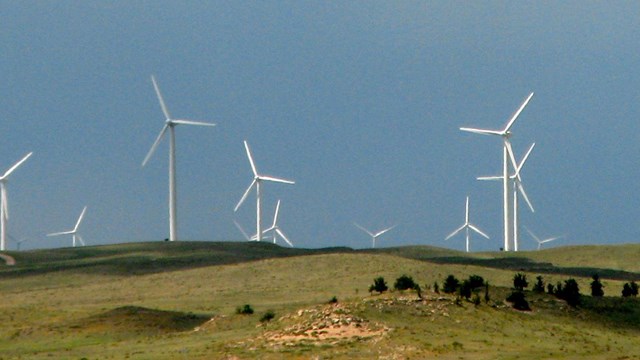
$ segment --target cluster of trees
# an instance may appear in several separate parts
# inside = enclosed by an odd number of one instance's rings
[[[458,293],[459,298],[464,298],[471,301],[477,305],[481,302],[479,293],[481,289],[485,289],[484,297],[486,302],[490,301],[489,294],[489,284],[480,276],[476,275],[472,275],[467,279],[461,282],[454,275],[450,275],[443,281],[442,292],[450,294]],[[419,284],[414,281],[412,277],[406,275],[402,275],[394,282],[394,289],[401,291],[410,289],[415,290],[420,298],[422,298],[422,289]],[[383,277],[374,278],[374,282],[369,288],[369,292],[376,292],[381,293],[385,292],[389,289]],[[433,291],[440,294],[440,285],[436,281],[433,286]],[[425,286],[430,289],[429,285]]]

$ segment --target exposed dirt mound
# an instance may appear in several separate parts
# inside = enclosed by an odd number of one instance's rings
[[[345,341],[363,340],[381,336],[391,329],[384,326],[353,315],[350,309],[343,305],[335,304],[309,309],[298,310],[297,314],[283,317],[279,321],[295,323],[280,331],[265,332],[264,336],[268,342],[284,345],[294,345],[300,342],[323,343],[335,343]]]
[[[153,334],[158,333],[175,332],[192,330],[196,327],[210,320],[210,316],[199,315],[188,313],[152,309],[134,306],[124,306],[93,316],[73,326],[89,330],[102,331],[107,331],[111,329],[118,329],[118,331]]]

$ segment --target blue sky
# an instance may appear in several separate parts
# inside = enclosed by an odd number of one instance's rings
[[[444,242],[443,238],[464,221],[464,197],[471,196],[472,220],[493,239],[474,238],[472,250],[493,250],[501,246],[501,185],[476,181],[475,176],[498,174],[502,165],[500,140],[461,132],[459,126],[500,128],[531,90],[536,94],[513,128],[513,146],[520,157],[532,141],[537,144],[521,175],[537,213],[521,212],[521,222],[541,236],[566,235],[557,245],[626,243],[638,241],[640,97],[639,4],[634,2],[327,2],[290,1],[238,2],[71,2],[0,1],[0,71],[2,82],[0,89],[0,168],[8,168],[29,151],[35,155],[12,175],[9,185],[10,235],[30,238],[23,248],[68,247],[72,239],[44,237],[46,233],[71,229],[85,204],[89,207],[80,231],[88,245],[159,239],[168,237],[168,144],[165,140],[145,168],[140,165],[164,122],[150,79],[154,73],[174,117],[216,122],[217,128],[177,127],[179,236],[187,240],[241,240],[232,219],[254,229],[254,197],[234,215],[233,208],[252,179],[242,142],[248,140],[261,172],[296,180],[296,186],[265,184],[265,222],[269,223],[276,200],[282,198],[280,226],[298,247],[348,246],[369,247],[370,239],[352,225],[354,221],[373,230],[399,224],[377,242],[381,246],[420,244],[464,249],[463,236]],[[521,247],[531,249],[536,245],[525,235]]]

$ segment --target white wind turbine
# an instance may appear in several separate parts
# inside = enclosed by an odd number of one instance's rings
[[[511,163],[515,170],[514,174],[510,175],[509,178],[512,182],[513,213],[513,237],[514,251],[519,251],[519,218],[518,195],[519,192],[524,199],[532,213],[535,211],[525,191],[520,174],[522,168],[535,146],[534,142],[528,150],[519,164],[517,162],[511,148],[508,148],[509,155],[511,160]],[[502,180],[503,176],[491,176],[489,177],[478,177],[477,180]]]
[[[485,135],[491,135],[500,136],[503,140],[503,206],[504,240],[504,250],[509,252],[510,230],[511,220],[510,222],[509,180],[508,182],[509,167],[508,152],[511,147],[509,139],[512,135],[511,128],[516,120],[533,96],[534,94],[532,91],[517,110],[508,121],[506,126],[501,130],[491,130],[463,127],[459,130]]]
[[[256,239],[254,235],[254,237],[250,237],[241,225],[235,220],[233,220],[234,223],[237,228],[242,234],[244,238],[248,241],[255,241]]]
[[[262,181],[267,181],[288,184],[295,184],[294,181],[259,174],[256,167],[247,141],[245,139],[244,144],[254,177],[253,180],[234,209],[234,212],[237,211],[253,188],[255,185],[256,191],[256,241],[261,241],[263,232],[262,230],[261,213],[261,199],[262,195],[261,190],[261,185]]]
[[[294,247],[292,243],[281,230],[278,224],[278,219],[280,203],[280,200],[278,200],[276,206],[273,223],[272,226],[267,229],[263,231],[263,233],[267,233],[271,231],[272,231],[273,241],[274,245],[276,243],[276,239],[279,235],[290,247]]]
[[[87,209],[87,206],[85,206],[82,211],[79,217],[73,230],[61,232],[47,234],[47,236],[71,235],[72,235],[72,243],[73,247],[76,247],[76,239],[84,246],[86,245],[85,244],[78,232],[79,227]]]
[[[175,125],[215,126],[215,124],[195,121],[171,118],[160,91],[154,76],[150,76],[163,113],[166,119],[165,124],[142,163],[143,168],[153,154],[167,131],[168,129],[170,135],[169,160],[169,240],[174,241],[178,239],[177,230],[177,201],[176,178],[175,132]]]
[[[19,161],[6,171],[0,178],[0,245],[0,251],[6,251],[7,221],[9,217],[8,207],[7,184],[8,178],[11,174],[14,171],[31,156],[34,152],[30,152]]]
[[[533,233],[533,232],[526,227],[525,228],[527,231],[531,236],[538,244],[537,250],[540,250],[542,244],[556,240],[562,237],[560,236],[559,236],[543,239],[542,240],[534,234]]]
[[[396,225],[374,233],[370,231],[356,223],[354,223],[354,225],[371,236],[372,240],[372,248],[375,248],[377,238],[387,232],[396,227],[398,225]]]
[[[469,198],[467,195],[466,202],[465,219],[465,223],[445,238],[445,241],[449,239],[457,234],[464,229],[466,232],[466,252],[469,252],[469,244],[470,236],[469,229],[470,229],[483,236],[489,240],[489,236],[487,235],[469,221]]]

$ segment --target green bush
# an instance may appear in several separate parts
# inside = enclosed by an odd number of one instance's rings
[[[553,295],[555,291],[554,289],[554,285],[550,283],[548,284],[547,285],[547,293]]]
[[[600,297],[604,296],[603,286],[599,279],[599,275],[595,273],[592,277],[593,280],[590,285],[591,289],[591,295],[594,297]]]
[[[513,279],[513,287],[518,291],[522,292],[529,285],[526,278],[526,275],[521,273],[516,273]]]
[[[254,313],[254,311],[250,304],[245,304],[244,306],[240,307],[240,306],[236,308],[236,314],[246,315],[250,315]]]
[[[338,303],[338,300],[336,296],[333,296],[329,301],[329,302],[327,303],[332,304]]]
[[[579,291],[579,287],[577,283],[574,279],[568,279],[560,289],[556,290],[556,295],[557,297],[566,301],[569,306],[575,307],[580,304],[580,300],[581,296]]]
[[[443,290],[445,293],[452,294],[456,292],[459,286],[459,280],[454,277],[453,275],[449,275],[445,280],[445,281],[443,285]]]
[[[507,301],[511,302],[513,304],[513,308],[523,311],[530,311],[531,309],[527,301],[523,292],[519,291],[516,290],[511,293],[507,299]]]
[[[438,282],[436,281],[433,286],[433,289],[435,293],[439,294],[440,293],[439,289],[440,290]]]
[[[469,300],[472,294],[472,288],[469,280],[464,280],[461,285],[458,289],[458,294],[460,297],[464,297],[465,299]]]
[[[544,293],[545,291],[545,287],[542,276],[538,275],[536,278],[536,282],[533,288],[533,291],[537,293]]]
[[[475,275],[471,275],[468,280],[470,288],[473,290],[478,289],[484,286],[484,280],[481,276]]]
[[[633,281],[629,283],[625,283],[623,287],[622,294],[623,297],[636,297],[638,294],[638,285]]]
[[[263,323],[268,322],[275,318],[275,313],[271,310],[267,310],[262,316],[260,319],[260,322]]]
[[[416,287],[416,284],[412,278],[406,275],[403,275],[396,279],[394,286],[395,289],[400,291],[404,290],[413,289]]]
[[[388,287],[383,277],[379,277],[374,279],[374,284],[370,286],[369,291],[370,292],[376,291],[377,292],[382,293],[388,290]]]

